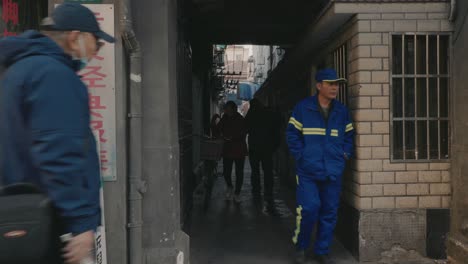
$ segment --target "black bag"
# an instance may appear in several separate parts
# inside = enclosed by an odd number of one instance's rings
[[[2,186],[2,170],[0,161],[0,264],[52,264],[63,263],[60,250],[61,246],[59,236],[61,228],[57,219],[51,200],[33,184],[26,183],[22,183],[6,186]],[[1,86],[2,76],[5,70],[0,64],[0,101],[3,91]],[[0,149],[0,157],[4,154]]]
[[[23,264],[40,263],[51,256],[54,247],[56,247],[54,231],[54,212],[52,204],[49,198],[34,186],[30,184],[17,184],[5,187],[0,192],[0,263],[5,264]]]

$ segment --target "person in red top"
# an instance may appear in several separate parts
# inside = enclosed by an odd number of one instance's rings
[[[233,196],[233,186],[231,177],[233,164],[235,163],[236,171],[236,183],[234,195],[234,200],[239,203],[240,199],[239,195],[243,184],[245,156],[247,155],[247,148],[246,139],[247,129],[245,121],[242,115],[237,112],[237,105],[232,101],[228,101],[225,106],[224,110],[224,114],[219,124],[219,129],[224,140],[223,159],[223,173],[227,184],[226,199],[230,200]]]

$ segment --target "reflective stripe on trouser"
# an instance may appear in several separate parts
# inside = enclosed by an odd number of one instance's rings
[[[314,250],[315,254],[321,255],[329,253],[329,248],[332,242],[337,219],[337,213],[340,199],[341,183],[328,181],[324,182],[314,181],[305,177],[299,177],[296,195],[297,197],[297,226],[294,234],[293,241],[298,249],[304,250],[308,248],[310,244],[311,235],[315,224],[318,223]]]

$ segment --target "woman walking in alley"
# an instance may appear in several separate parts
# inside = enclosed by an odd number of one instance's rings
[[[246,136],[246,130],[247,132],[245,121],[241,114],[237,113],[237,105],[232,101],[228,101],[225,106],[224,111],[224,115],[219,124],[219,129],[224,140],[223,161],[223,174],[227,184],[226,197],[229,200],[233,198],[233,186],[231,177],[233,164],[235,164],[236,178],[236,184],[234,194],[234,199],[238,204],[240,201],[240,194],[243,182],[245,157],[247,153]]]

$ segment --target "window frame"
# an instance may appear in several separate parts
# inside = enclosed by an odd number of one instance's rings
[[[389,95],[390,99],[389,112],[389,119],[390,125],[389,138],[390,160],[393,163],[450,163],[452,158],[451,152],[452,146],[452,111],[451,107],[452,103],[451,93],[452,85],[452,67],[451,63],[453,55],[452,50],[452,36],[450,32],[391,32],[389,35]],[[434,74],[427,72],[424,74],[418,74],[416,71],[412,74],[406,74],[404,71],[405,60],[402,59],[402,74],[393,74],[393,67],[393,36],[408,36],[416,38],[419,36],[444,36],[448,37],[448,49],[447,74],[442,74],[438,73]],[[429,109],[429,93],[426,94],[427,110],[428,116],[418,118],[416,111],[414,117],[404,117],[404,103],[402,117],[394,118],[394,110],[394,78],[399,78],[404,82],[406,78],[412,78],[415,80],[418,78],[426,78],[426,88],[430,85],[428,81],[431,77],[437,79],[438,100],[440,97],[440,78],[447,78],[447,109],[448,107],[447,117],[440,118],[440,101],[438,101],[438,116],[430,118]],[[414,121],[415,125],[415,132],[417,129],[418,121],[423,121],[427,122],[427,141],[430,141],[429,132],[430,134],[430,120],[443,121],[447,121],[447,152],[448,158],[442,158],[441,147],[441,126],[438,122],[438,159],[431,158],[430,147],[428,147],[427,159],[407,159],[405,151],[406,144],[405,139],[405,124],[403,127],[403,157],[399,159],[394,158],[394,144],[395,140],[394,125],[395,120],[404,122],[406,120]],[[429,64],[429,56],[428,43],[426,38],[426,64]],[[417,148],[418,133],[414,133],[415,137],[415,148]],[[440,46],[440,42],[437,43],[437,56],[439,56]],[[404,54],[404,42],[402,48],[402,57],[405,59]],[[439,70],[440,61],[438,57],[437,62],[437,67]],[[414,52],[416,59],[417,51],[417,47]],[[414,64],[416,69],[417,62],[415,58]],[[402,99],[405,96],[402,92]],[[416,91],[414,95],[417,99]],[[416,48],[417,42],[414,43]],[[405,40],[402,37],[402,42]],[[415,88],[417,84],[415,83]]]
[[[349,53],[348,42],[339,45],[331,52],[331,56],[333,67],[337,72],[339,77],[348,79],[349,69],[349,59],[348,55]],[[339,88],[338,95],[336,99],[342,103],[343,105],[347,106],[349,105],[348,86],[348,82],[344,82],[339,84]]]

